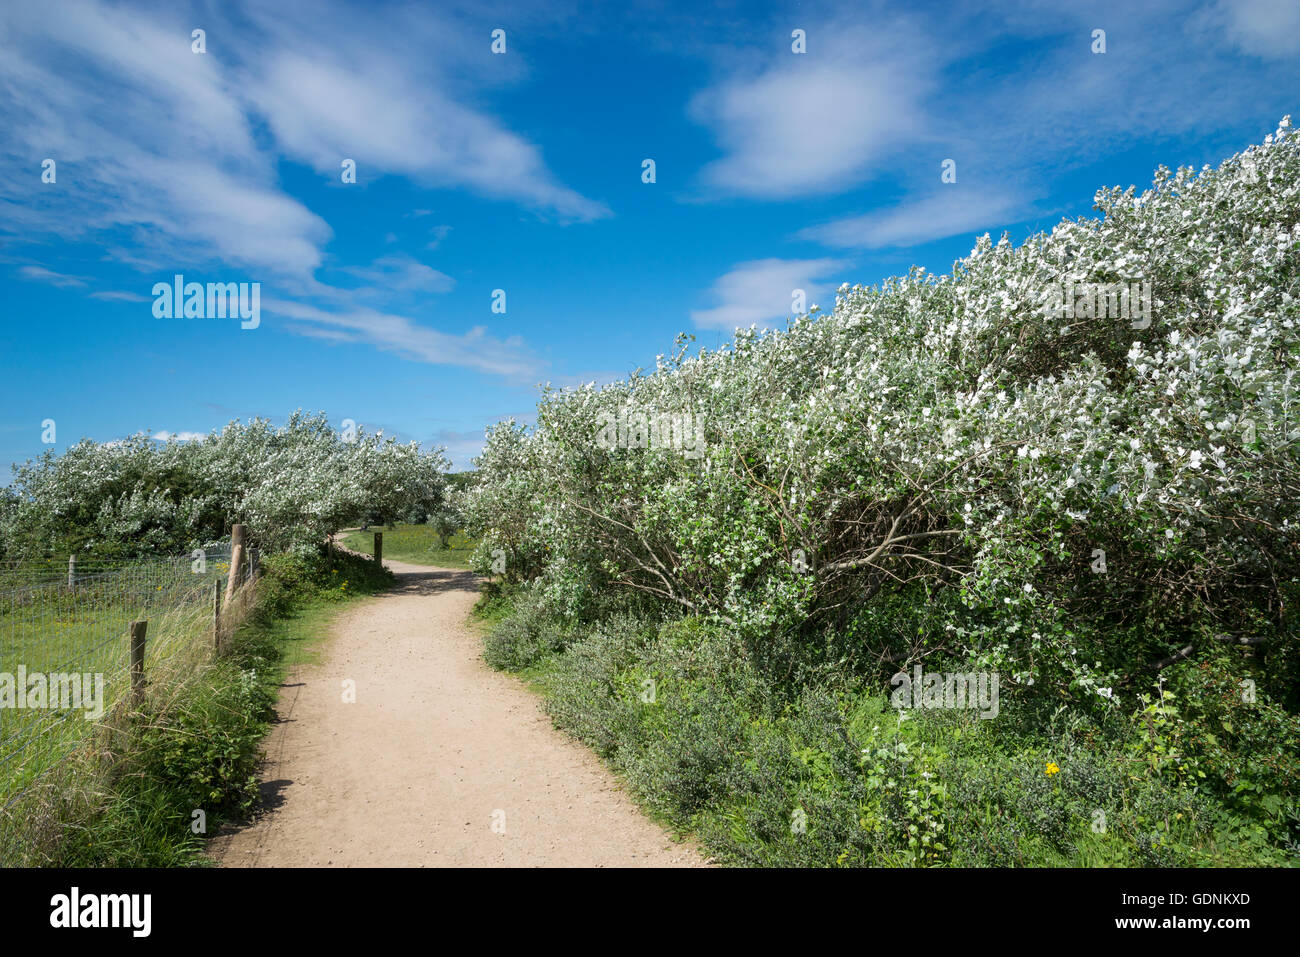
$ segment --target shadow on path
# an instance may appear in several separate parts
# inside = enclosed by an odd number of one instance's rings
[[[426,568],[398,563],[384,562],[394,573],[398,580],[397,585],[386,593],[391,594],[416,595],[433,595],[450,592],[478,592],[483,584],[482,576],[467,570],[444,569],[431,567]]]

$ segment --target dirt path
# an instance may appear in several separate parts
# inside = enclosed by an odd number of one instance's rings
[[[481,639],[464,622],[476,598],[479,581],[472,573],[385,562],[400,577],[397,589],[347,609],[335,622],[320,664],[300,668],[285,682],[279,706],[280,720],[266,741],[268,760],[262,790],[269,809],[251,825],[214,836],[209,853],[223,866],[699,866],[700,856],[642,815],[594,755],[553,728],[536,697],[510,676],[494,672],[481,660]],[[343,682],[355,681],[355,703],[343,702]]]

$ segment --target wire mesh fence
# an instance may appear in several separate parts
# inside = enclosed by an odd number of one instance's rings
[[[214,592],[222,590],[230,569],[230,544],[222,541],[183,557],[142,560],[0,563],[0,823],[41,780],[87,744],[132,704],[131,623],[146,621],[143,673],[153,696],[176,694],[214,653]]]

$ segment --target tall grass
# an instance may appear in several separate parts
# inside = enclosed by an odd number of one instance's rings
[[[220,656],[212,655],[210,620],[198,612],[159,622],[159,661],[146,663],[151,680],[139,709],[118,707],[84,734],[68,759],[51,767],[30,785],[0,817],[0,864],[7,866],[170,866],[203,864],[202,844],[221,822],[248,814],[256,805],[261,740],[274,717],[274,706],[285,669],[305,656],[305,647],[326,631],[324,621],[338,604],[389,587],[393,577],[364,558],[337,552],[333,556],[289,554],[267,558],[264,577],[246,591],[247,599],[227,620],[231,626]],[[169,641],[189,650],[163,655]]]

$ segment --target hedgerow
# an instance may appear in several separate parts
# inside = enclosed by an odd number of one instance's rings
[[[736,844],[782,861],[951,860],[1191,860],[1231,831],[1237,846],[1284,848],[1300,839],[1296,774],[1282,753],[1300,752],[1296,601],[1300,596],[1300,388],[1300,147],[1287,117],[1266,141],[1211,168],[1158,169],[1151,190],[1104,188],[1094,198],[1099,217],[1068,220],[1018,247],[986,236],[944,276],[918,268],[872,287],[842,285],[832,313],[795,317],[783,331],[740,330],[726,347],[689,354],[686,338],[651,371],[608,385],[546,391],[532,429],[507,420],[492,429],[464,508],[480,544],[479,567],[525,587],[529,666],[548,654],[555,665],[556,714],[626,766],[645,794],[713,834],[750,834]],[[985,731],[978,740],[1009,749],[984,762],[1027,782],[1053,776],[1024,769],[1083,734],[1133,774],[1087,766],[1128,802],[1124,827],[1067,839],[1062,813],[1079,829],[1078,795],[1044,796],[1029,853],[1020,839],[979,851],[938,839],[930,824],[955,825],[952,792],[973,779],[955,753],[936,760],[932,774],[949,782],[932,793],[928,784],[880,815],[929,835],[926,846],[896,846],[867,825],[850,827],[829,843],[841,850],[783,857],[797,776],[771,770],[783,760],[814,693],[838,696],[837,718],[812,738],[850,720],[853,696],[884,694],[891,672],[950,662],[1000,675],[1004,717],[986,724],[1028,732]],[[670,734],[630,704],[622,684],[658,663],[657,641],[612,649],[600,630],[614,594],[653,612],[646,620],[685,616],[727,636],[726,668],[662,704],[685,777],[666,786],[634,770],[648,761],[664,781],[676,781],[667,756],[638,745]],[[858,794],[838,766],[860,776],[879,752],[908,742],[897,736],[826,751],[834,806],[859,822],[875,820],[856,804],[882,800],[879,781]],[[658,417],[703,415],[706,440],[701,458],[645,434]],[[1117,318],[1076,293],[1085,285],[1149,290],[1149,312]],[[1178,789],[1163,837],[1152,843],[1158,788]],[[778,743],[731,727],[734,715],[776,722]],[[759,801],[719,831],[716,818],[737,792]],[[735,779],[746,747],[768,755],[739,792]],[[729,706],[723,675],[760,689]],[[611,443],[605,425],[618,416],[639,426]],[[1066,289],[1071,315],[1043,309]],[[779,806],[787,824],[778,841],[770,813]],[[511,665],[507,630],[493,656]],[[1062,731],[1058,711],[1081,723]]]
[[[432,452],[360,429],[340,433],[331,428],[325,416],[294,412],[279,429],[266,420],[236,421],[200,439],[160,443],[145,433],[107,444],[85,439],[59,454],[52,451],[15,469],[13,482],[0,499],[0,556],[24,559],[66,553],[125,555],[153,552],[173,554],[222,538],[234,523],[246,523],[257,542],[266,550],[315,545],[340,528],[377,516],[386,518],[438,508],[445,498],[447,461],[440,450]]]

